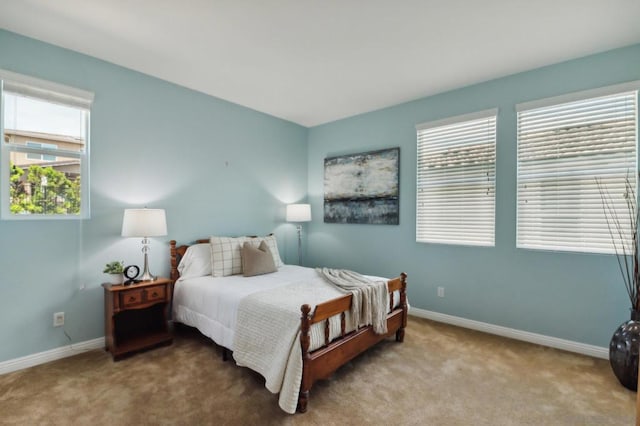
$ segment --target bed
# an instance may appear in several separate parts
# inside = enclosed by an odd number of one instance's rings
[[[270,391],[280,394],[279,406],[288,413],[307,411],[310,389],[316,381],[330,377],[337,369],[385,338],[395,336],[396,341],[403,342],[407,322],[406,273],[386,281],[389,294],[389,308],[386,319],[387,333],[375,334],[371,326],[349,328],[352,295],[340,293],[317,274],[314,269],[282,264],[274,273],[247,278],[237,274],[223,277],[205,276],[181,276],[179,270],[180,261],[187,253],[189,245],[178,245],[173,239],[170,243],[171,261],[171,279],[175,281],[173,301],[173,321],[193,327],[222,347],[225,360],[232,351],[237,364],[254,369],[265,377],[265,385]],[[272,362],[268,354],[250,355],[238,335],[248,335],[249,340],[271,332],[252,328],[262,326],[273,321],[260,321],[264,316],[262,309],[278,309],[280,304],[289,310],[286,314],[288,322],[295,321],[295,334],[288,334],[294,337],[288,357],[282,363],[274,356],[274,366],[264,364]],[[276,352],[289,350],[285,344],[264,349]],[[310,302],[295,305],[295,318],[291,318],[291,309],[298,299]],[[205,246],[210,239],[200,239],[194,245]],[[305,300],[306,291],[312,291],[313,297]],[[278,324],[272,332],[280,333]],[[279,385],[270,385],[280,379]],[[269,297],[277,298],[269,302]],[[279,320],[272,323],[280,324]]]

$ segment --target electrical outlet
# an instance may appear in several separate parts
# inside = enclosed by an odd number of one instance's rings
[[[445,292],[444,287],[437,287],[437,293],[438,297],[444,298],[445,296]]]
[[[60,327],[64,325],[64,312],[58,312],[53,314],[53,326],[56,327]]]

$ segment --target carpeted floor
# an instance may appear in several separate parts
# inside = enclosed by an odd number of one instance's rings
[[[635,418],[635,394],[620,386],[605,361],[410,317],[405,342],[385,341],[339,370],[331,379],[316,384],[311,392],[309,410],[306,414],[287,415],[278,408],[277,397],[266,390],[260,375],[221,360],[220,348],[190,329],[179,328],[173,345],[144,352],[114,363],[108,353],[98,350],[9,374],[0,376],[0,424],[38,425],[43,424],[101,425],[106,424],[129,425],[164,424],[195,425],[299,425],[359,425],[363,424],[440,425],[632,425]]]

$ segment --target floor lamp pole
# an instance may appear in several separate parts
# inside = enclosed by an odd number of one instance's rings
[[[298,243],[298,254],[299,266],[301,266],[301,237],[302,225],[300,224],[297,225]]]

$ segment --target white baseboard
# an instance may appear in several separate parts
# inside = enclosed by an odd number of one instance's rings
[[[604,359],[608,359],[610,350],[606,347],[601,347],[562,339],[544,335],[519,330],[491,324],[449,315],[417,308],[411,307],[409,311],[409,315],[432,320],[488,333],[532,343],[586,355]]]
[[[0,375],[42,364],[52,361],[75,355],[92,350],[105,347],[105,341],[104,337],[98,338],[61,347],[38,353],[2,362],[0,362]]]
[[[604,359],[608,359],[609,352],[608,348],[585,344],[496,325],[412,307],[408,310],[410,315],[435,321],[454,325],[479,331],[550,347]],[[104,348],[105,344],[104,336],[90,340],[6,361],[0,363],[0,375],[42,364],[96,349]]]

